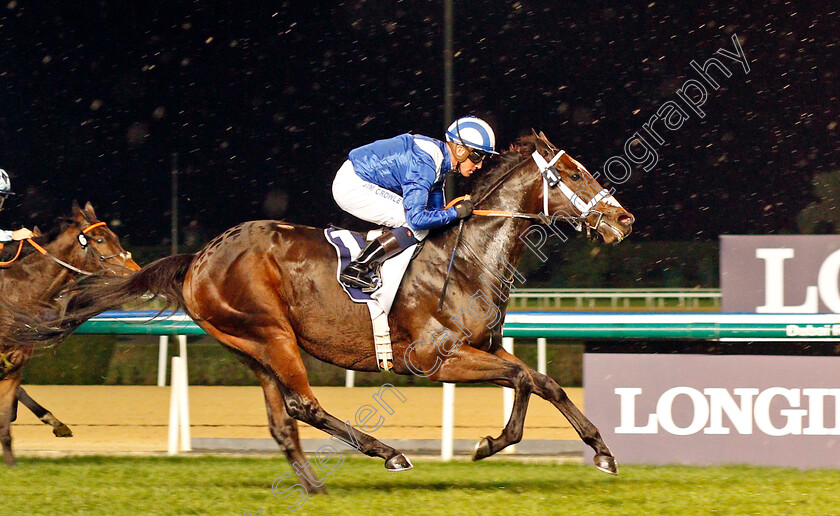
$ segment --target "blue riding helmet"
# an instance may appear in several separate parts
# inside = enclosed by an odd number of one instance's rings
[[[499,154],[495,149],[495,135],[493,130],[488,123],[479,118],[472,116],[466,116],[458,119],[450,125],[446,132],[446,141],[458,144],[490,154]]]

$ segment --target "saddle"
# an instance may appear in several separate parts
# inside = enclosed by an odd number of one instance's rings
[[[340,273],[364,248],[368,242],[381,234],[380,229],[366,234],[335,227],[324,229],[324,236],[337,252],[335,280],[353,302],[366,304],[370,311],[377,356],[377,364],[381,370],[390,370],[392,366],[392,358],[390,334],[387,318],[403,276],[411,260],[416,254],[422,244],[412,245],[383,263],[380,268],[381,287],[371,293],[364,292],[360,289],[344,285],[339,280]]]
[[[350,299],[357,303],[377,303],[385,313],[389,312],[400,283],[410,261],[419,251],[421,245],[415,245],[407,248],[398,254],[382,263],[378,271],[381,279],[381,287],[374,292],[368,293],[356,288],[339,283]],[[341,271],[366,247],[367,243],[381,235],[382,230],[375,230],[365,233],[356,232],[337,227],[331,227],[324,230],[325,237],[337,252],[336,275],[336,282]]]

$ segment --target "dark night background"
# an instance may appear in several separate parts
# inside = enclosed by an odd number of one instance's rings
[[[331,179],[350,149],[376,139],[408,131],[443,137],[443,3],[398,1],[306,2],[38,2],[11,0],[0,10],[0,166],[11,173],[15,190],[23,194],[3,213],[0,226],[51,225],[54,217],[68,213],[71,200],[91,201],[104,221],[121,220],[118,232],[131,245],[159,245],[169,238],[170,173],[173,152],[178,154],[181,226],[195,220],[208,237],[244,220],[281,216],[290,221],[318,226],[349,222],[331,199]],[[733,73],[716,92],[710,89],[703,120],[693,115],[678,131],[663,131],[665,145],[655,145],[660,161],[650,172],[635,169],[629,182],[618,186],[617,198],[638,218],[632,239],[638,242],[663,240],[714,241],[720,234],[797,232],[796,214],[815,200],[810,183],[816,174],[840,170],[838,95],[840,64],[838,12],[820,2],[712,3],[692,8],[680,2],[588,3],[535,1],[455,1],[455,115],[477,114],[494,124],[502,148],[533,126],[595,172],[612,155],[622,155],[624,142],[667,100],[678,100],[675,92],[687,78],[699,78],[688,63],[718,57]],[[732,34],[737,33],[752,70],[747,76],[739,64],[714,54],[719,47],[733,51]]]

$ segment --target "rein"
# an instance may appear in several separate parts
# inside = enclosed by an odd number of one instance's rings
[[[11,260],[3,262],[0,262],[0,267],[6,267],[12,264],[20,255],[22,249],[23,241],[22,239],[20,242],[19,240],[18,248],[15,255],[14,256]]]
[[[43,247],[38,244],[30,238],[25,240],[36,249],[40,253],[45,256],[49,258],[60,265],[74,272],[81,274],[90,276],[92,273],[82,270],[52,255]]]

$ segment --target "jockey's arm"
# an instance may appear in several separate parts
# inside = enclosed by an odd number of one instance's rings
[[[438,210],[442,210],[445,205],[444,200],[443,185],[441,184],[437,186],[432,188],[429,193],[429,197],[427,205],[428,209]]]
[[[6,230],[0,230],[0,262],[8,262],[14,260],[19,260],[23,258],[36,250],[33,246],[20,242],[20,240],[24,240],[28,238],[35,238],[34,232],[26,228],[22,228],[14,231]],[[45,245],[45,237],[41,237],[39,244]]]
[[[435,170],[430,164],[418,160],[413,163],[412,169],[406,176],[406,182],[403,186],[403,203],[407,221],[414,230],[425,230],[445,226],[457,218],[457,211],[453,208],[443,209],[442,202],[443,198],[441,192],[439,198],[434,184]]]
[[[0,230],[0,242],[7,242],[23,240],[34,237],[34,233],[30,230],[26,228],[22,228],[17,230],[12,231],[8,230]]]

